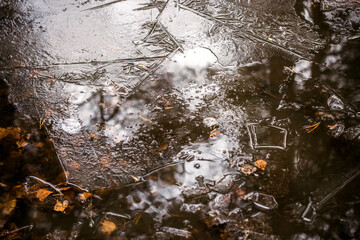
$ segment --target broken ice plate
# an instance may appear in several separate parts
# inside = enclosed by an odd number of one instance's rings
[[[257,123],[249,123],[247,126],[250,137],[250,143],[252,148],[257,149],[280,149],[285,150],[286,148],[287,130],[283,128],[271,125],[261,125]]]

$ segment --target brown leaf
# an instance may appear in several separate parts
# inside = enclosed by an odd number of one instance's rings
[[[101,231],[106,234],[109,235],[116,229],[116,224],[108,220],[104,220],[102,223]]]
[[[74,159],[69,165],[71,169],[79,170],[81,167],[81,166],[78,162],[77,163]]]
[[[255,166],[263,171],[266,169],[267,163],[265,160],[257,160],[254,164]]]
[[[166,144],[161,145],[158,149],[159,152],[163,151],[168,148],[169,144],[168,143],[164,143]]]
[[[46,189],[38,189],[40,190],[36,191],[36,198],[38,198],[40,202],[44,201],[52,192],[53,194],[53,192]]]
[[[57,200],[56,201],[56,205],[55,203],[54,209],[55,211],[62,212],[68,207],[69,203],[67,200],[65,200],[62,202],[61,202]]]
[[[3,216],[4,215],[10,215],[16,206],[17,201],[15,200],[17,199],[13,199],[13,200],[8,201],[4,203],[2,211]]]

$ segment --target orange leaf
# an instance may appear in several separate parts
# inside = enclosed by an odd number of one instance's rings
[[[266,161],[262,160],[257,160],[254,164],[255,166],[263,171],[266,169],[267,163]]]
[[[40,202],[44,201],[52,192],[53,194],[53,192],[46,189],[38,189],[40,190],[36,191],[36,198],[38,198]]]
[[[65,200],[62,202],[61,202],[57,200],[56,201],[56,205],[55,203],[54,209],[55,211],[62,212],[68,207],[69,203],[67,200]]]
[[[19,149],[20,148],[27,146],[29,143],[23,139],[21,139],[21,140],[16,142],[16,143]]]
[[[116,229],[116,224],[108,220],[104,220],[102,223],[101,231],[106,234],[109,235]]]
[[[84,192],[80,194],[79,197],[80,200],[83,201],[87,199],[92,196],[92,194],[88,192]]]
[[[15,200],[17,199],[13,199],[13,200],[8,201],[4,203],[2,211],[3,216],[4,215],[10,215],[16,206],[17,201]]]

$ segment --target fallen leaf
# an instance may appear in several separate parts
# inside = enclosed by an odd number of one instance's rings
[[[164,143],[166,144],[161,145],[158,149],[159,152],[163,151],[168,148],[169,144],[168,143]]]
[[[10,215],[16,206],[17,201],[15,200],[17,199],[13,199],[13,200],[8,201],[4,203],[2,211],[3,216],[4,215]]]
[[[256,172],[257,168],[249,164],[245,164],[240,168],[241,172],[242,172],[247,175],[251,175],[252,173]]]
[[[254,164],[255,166],[263,171],[266,169],[267,163],[265,160],[257,160]]]
[[[69,165],[71,169],[73,169],[77,170],[81,168],[81,166],[78,162],[77,163],[74,159]]]
[[[108,168],[111,164],[108,160],[108,157],[106,156],[102,156],[100,159],[101,167],[104,169]]]
[[[88,135],[91,140],[99,139],[98,138],[100,137],[95,133],[91,133],[89,134]]]
[[[70,189],[72,187],[63,187],[59,189],[62,191],[66,191]]]
[[[17,127],[15,128],[0,128],[0,140],[10,135],[12,137],[15,139],[19,140],[20,139],[20,135],[21,129]]]
[[[83,201],[87,199],[92,196],[92,194],[88,192],[84,192],[80,194],[79,193],[79,198],[82,202]]]
[[[23,139],[21,139],[21,140],[16,142],[16,143],[18,147],[18,148],[22,148],[28,145],[29,143]]]
[[[36,198],[38,198],[40,202],[44,201],[52,192],[53,194],[53,192],[46,189],[38,189],[40,190],[36,191]]]
[[[69,203],[67,200],[65,200],[62,202],[61,202],[57,200],[56,201],[56,205],[55,203],[54,209],[55,211],[62,212],[68,207]]]
[[[102,223],[101,231],[106,234],[109,235],[116,229],[116,224],[108,220],[104,220]]]

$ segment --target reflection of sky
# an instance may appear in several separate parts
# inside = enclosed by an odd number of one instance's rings
[[[295,65],[293,69],[296,73],[295,78],[297,90],[304,90],[304,86],[307,79],[311,78],[312,73],[311,68],[312,64],[310,61],[304,60],[299,60]]]

